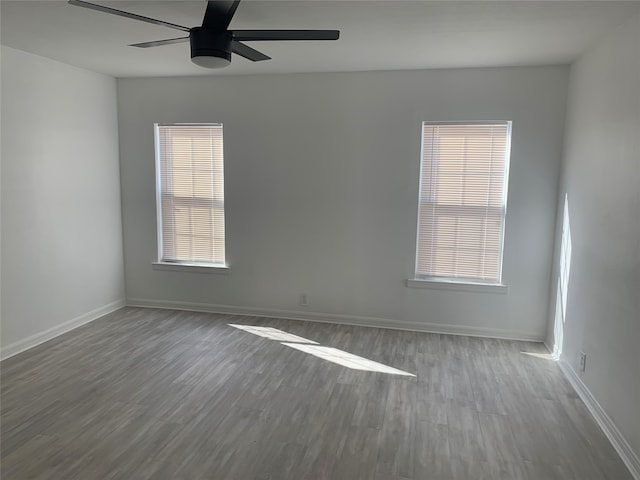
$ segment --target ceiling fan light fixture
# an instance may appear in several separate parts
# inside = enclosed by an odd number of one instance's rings
[[[222,68],[227,66],[231,63],[232,41],[232,36],[227,32],[219,32],[201,27],[196,27],[191,29],[190,33],[191,57],[192,62],[204,68]]]
[[[216,56],[210,56],[200,55],[198,56],[192,56],[191,59],[193,63],[201,67],[213,69],[219,68],[223,68],[229,65],[231,61],[229,58]]]

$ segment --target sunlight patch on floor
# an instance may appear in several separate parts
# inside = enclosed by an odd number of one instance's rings
[[[335,348],[323,346],[314,341],[271,327],[266,327],[236,324],[227,324],[230,326],[243,331],[268,339],[278,341],[283,345],[290,347],[322,359],[351,369],[405,376],[415,377],[415,375],[341,350]]]
[[[269,339],[284,342],[291,342],[307,344],[317,344],[317,342],[310,340],[270,327],[266,327],[235,324],[228,324],[229,326]]]
[[[283,342],[282,344],[345,367],[357,370],[385,373],[390,374],[415,377],[415,375],[356,355],[334,348],[317,345],[300,344]]]
[[[552,354],[548,353],[544,353],[524,352],[519,352],[522,354],[542,359],[549,360],[555,360],[554,356]]]

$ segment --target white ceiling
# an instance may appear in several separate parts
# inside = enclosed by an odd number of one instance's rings
[[[182,36],[179,31],[69,5],[64,1],[0,1],[2,44],[81,67],[119,77],[281,73],[533,65],[569,63],[607,32],[623,22],[630,15],[640,11],[640,2],[596,1],[439,1],[335,1],[299,0],[295,1],[245,0],[241,3],[229,29],[340,29],[341,37],[338,41],[312,42],[254,42],[249,44],[274,58],[269,61],[254,63],[235,55],[231,67],[214,71],[200,68],[190,62],[188,43],[146,49],[128,48],[127,44]],[[201,24],[205,8],[205,1],[110,1],[90,0],[96,3],[190,27]]]

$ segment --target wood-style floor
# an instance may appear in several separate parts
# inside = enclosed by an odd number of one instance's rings
[[[104,480],[108,479],[227,480],[365,480],[434,479],[623,480],[631,478],[619,458],[553,362],[535,355],[547,353],[541,344],[281,320],[146,309],[125,308],[2,363],[2,479]],[[353,369],[349,353],[416,376]],[[280,331],[236,328],[228,324],[272,327]],[[383,369],[375,364],[357,360],[358,368]],[[343,366],[313,354],[329,355]]]

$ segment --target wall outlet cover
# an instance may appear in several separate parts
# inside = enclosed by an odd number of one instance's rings
[[[580,352],[579,363],[579,370],[581,374],[585,373],[586,369],[586,353],[584,352]]]

